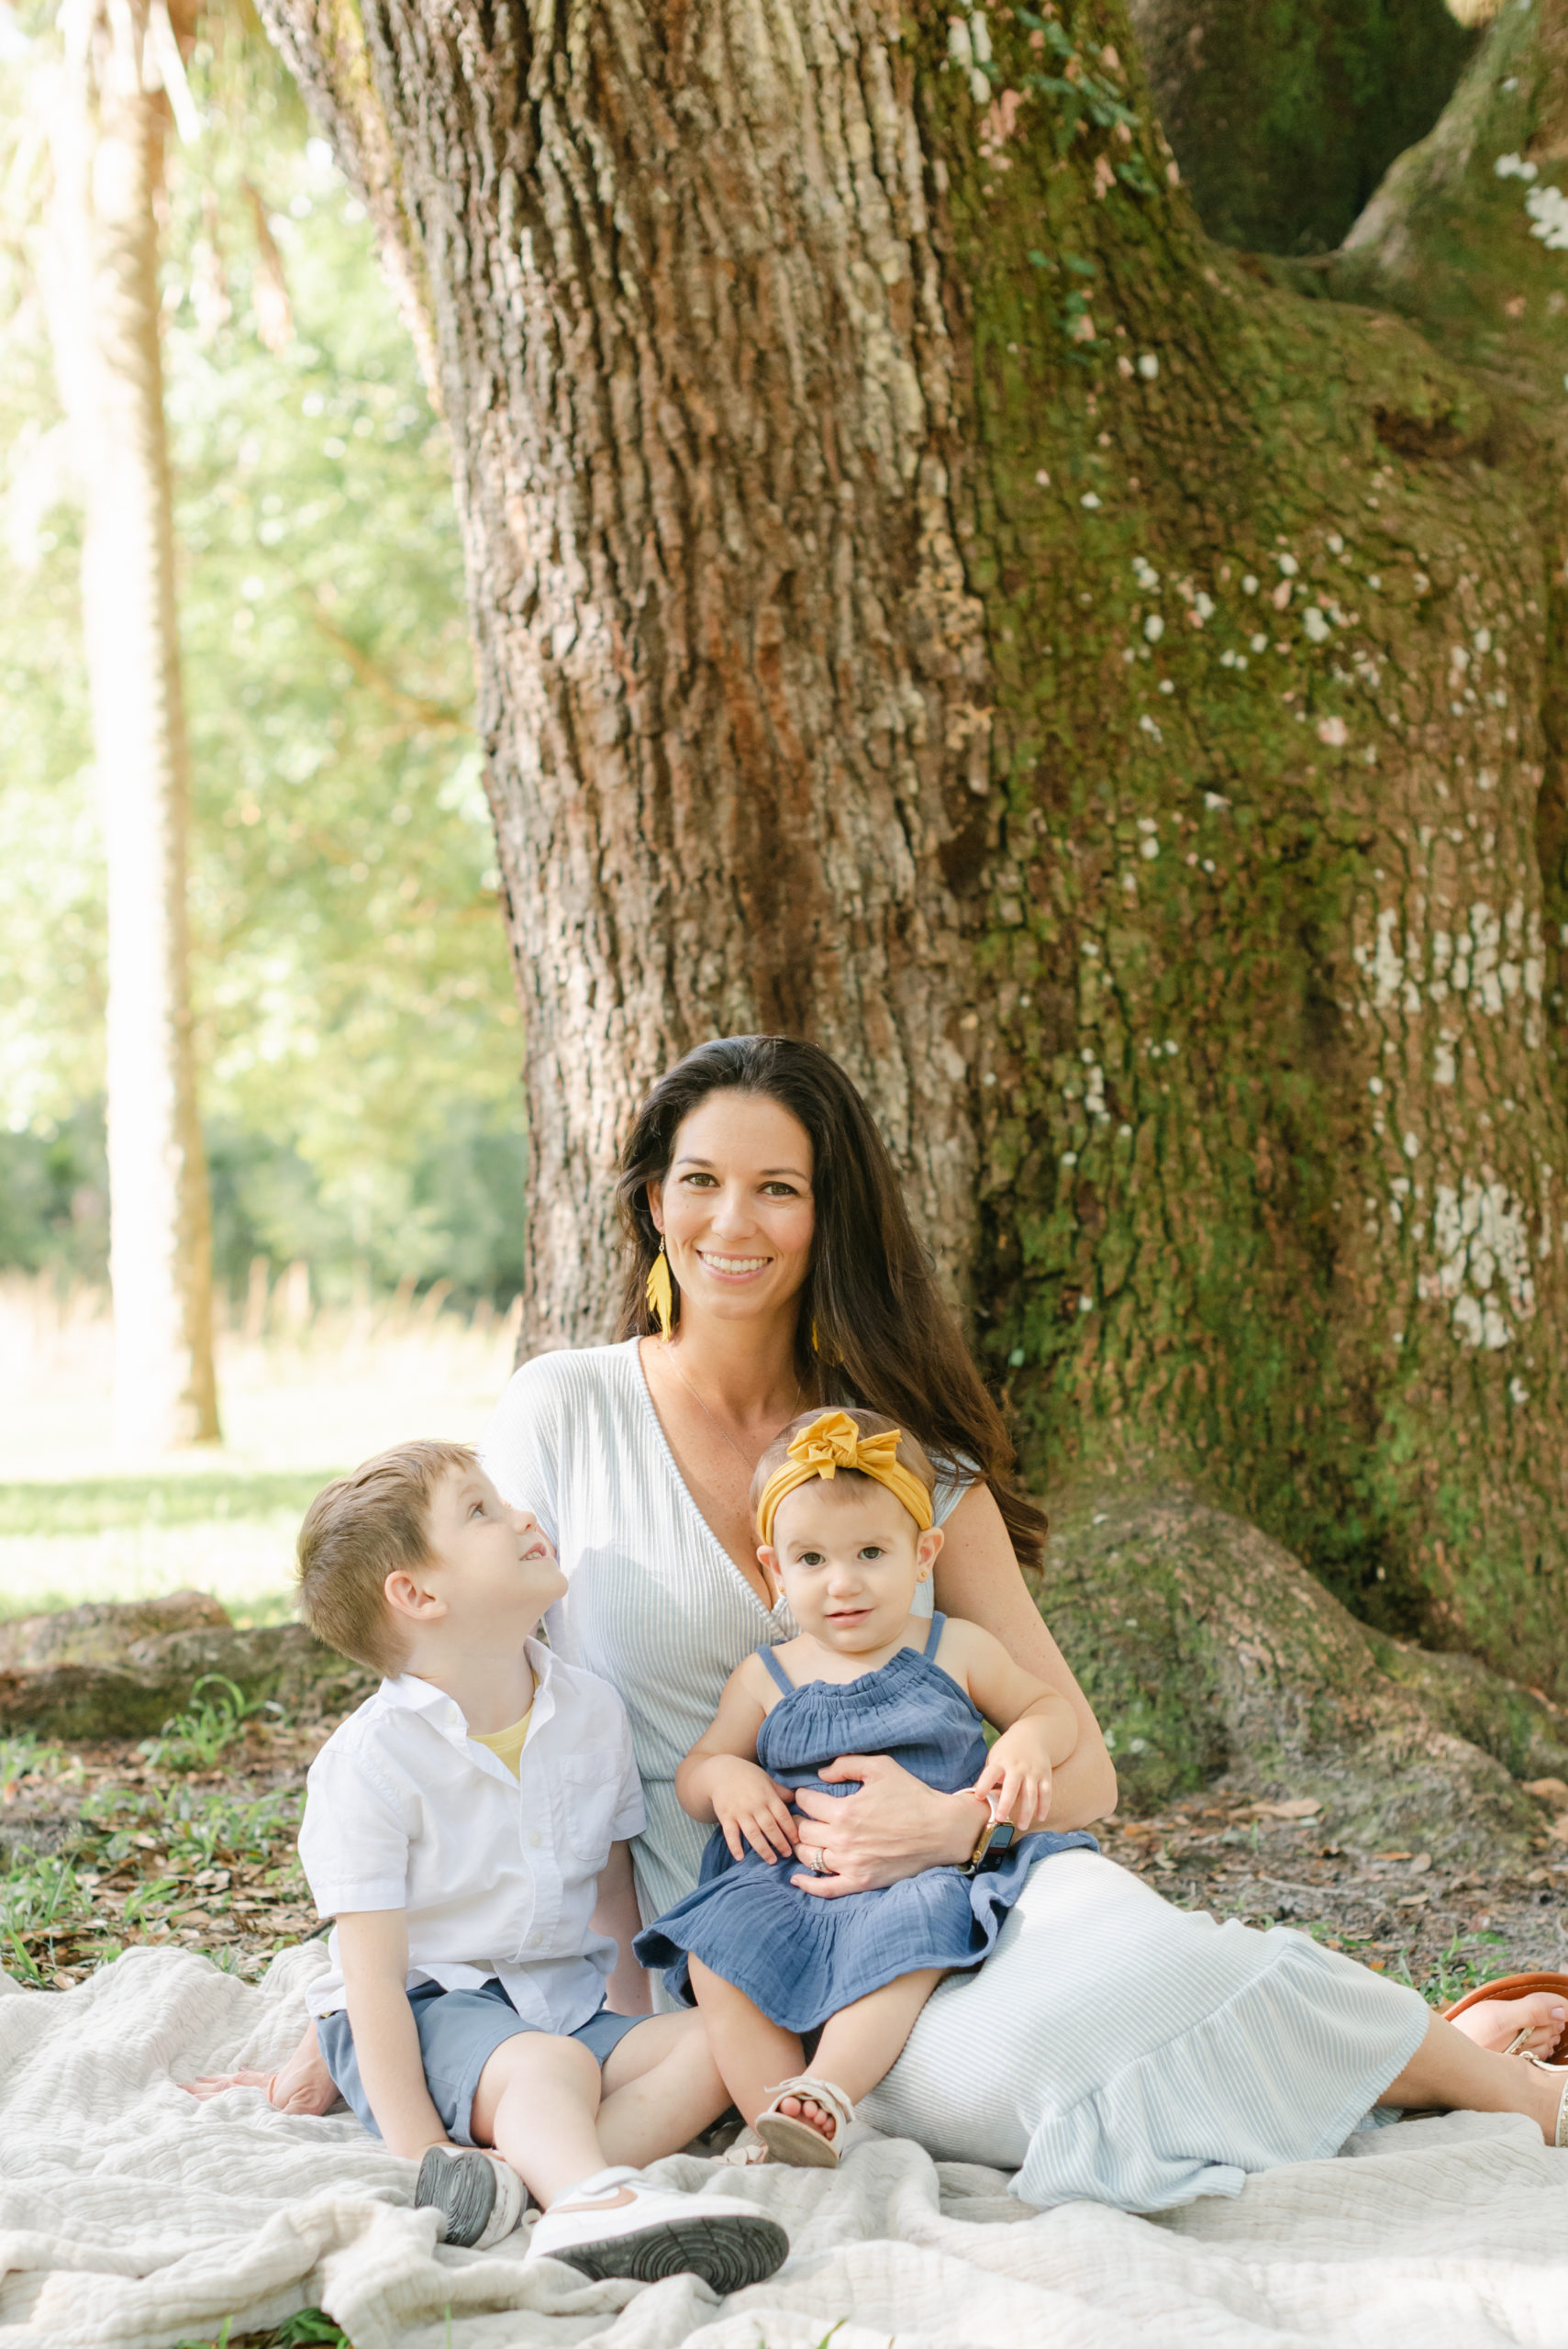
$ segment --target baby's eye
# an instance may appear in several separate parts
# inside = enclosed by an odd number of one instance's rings
[[[807,1565],[815,1566],[824,1563],[824,1553],[813,1551],[800,1553],[797,1563]]]
[[[885,1553],[880,1545],[865,1545],[858,1552],[861,1558],[870,1561],[874,1561]]]

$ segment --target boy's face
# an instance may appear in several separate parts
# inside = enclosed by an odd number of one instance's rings
[[[567,1589],[552,1546],[530,1511],[508,1508],[485,1473],[475,1466],[448,1473],[432,1497],[428,1531],[433,1564],[430,1589],[447,1603],[449,1620],[493,1629],[531,1631],[548,1607]]]
[[[894,1494],[871,1478],[839,1476],[829,1481],[817,1477],[797,1487],[782,1500],[774,1515],[772,1545],[760,1551],[761,1559],[778,1577],[801,1630],[835,1652],[853,1655],[872,1653],[895,1642],[904,1631],[917,1584],[928,1575],[942,1539],[940,1531],[920,1532],[908,1511]]]

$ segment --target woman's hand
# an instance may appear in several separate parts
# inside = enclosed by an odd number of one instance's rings
[[[932,1867],[967,1863],[985,1815],[971,1791],[948,1796],[932,1789],[888,1757],[848,1755],[824,1767],[817,1775],[826,1782],[862,1781],[858,1792],[841,1797],[817,1792],[808,1786],[795,1790],[795,1836],[801,1858],[820,1865],[823,1872],[796,1875],[791,1882],[824,1898],[884,1887]]]
[[[734,1756],[708,1757],[703,1768],[702,1791],[709,1801],[733,1860],[743,1859],[745,1843],[771,1865],[795,1856],[795,1825],[786,1791],[779,1787],[757,1764]]]
[[[985,1765],[973,1791],[988,1803],[996,1822],[1011,1822],[1021,1834],[1045,1826],[1049,1817],[1052,1793],[1052,1766],[1048,1746],[1048,1724],[1026,1718],[997,1737],[990,1750]]]

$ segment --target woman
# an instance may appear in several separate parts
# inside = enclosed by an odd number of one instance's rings
[[[815,1046],[762,1036],[700,1046],[653,1088],[624,1152],[618,1195],[630,1245],[620,1343],[537,1357],[513,1375],[483,1450],[501,1492],[533,1508],[555,1541],[570,1586],[550,1626],[561,1652],[611,1679],[628,1707],[650,1820],[636,1854],[643,1915],[655,1916],[695,1885],[705,1836],[674,1800],[674,1768],[710,1720],[724,1680],[746,1654],[795,1631],[756,1563],[746,1498],[756,1461],[784,1423],[816,1402],[858,1402],[908,1426],[939,1465],[937,1608],[982,1625],[1071,1701],[1081,1725],[1077,1749],[1054,1775],[1050,1825],[1085,1827],[1115,1808],[1115,1775],[1094,1715],[1024,1587],[1018,1562],[1040,1557],[1045,1520],[1011,1481],[1012,1448],[935,1285],[869,1112],[841,1069]],[[1492,2052],[1476,2039],[1558,2036],[1545,1997],[1471,2009],[1470,2035],[1429,2014],[1420,1998],[1289,1931],[1257,1932],[1181,1911],[1098,1854],[1078,1849],[1039,1867],[989,1962],[938,1988],[892,2073],[862,2110],[878,2129],[919,2139],[934,2155],[1017,2169],[1019,2199],[1040,2207],[1080,2196],[1146,2210],[1239,2189],[1247,2172],[1333,2153],[1373,2105],[1518,2110],[1557,2140],[1563,2076]],[[864,1782],[850,1798],[801,1793],[801,1855],[826,1899],[970,1858],[977,1836],[973,1798],[936,1794],[883,1758],[845,1755],[824,1777]],[[297,2110],[318,2103],[324,2084],[305,2049],[272,2092]],[[670,1273],[669,1337],[658,1330],[659,1259]]]

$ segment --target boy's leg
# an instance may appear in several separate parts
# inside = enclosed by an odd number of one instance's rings
[[[609,2162],[597,2129],[601,2095],[600,2065],[589,2050],[572,2038],[527,2030],[506,2040],[485,2062],[474,2094],[469,2128],[475,2143],[493,2145],[522,2178],[537,2200],[545,2207],[570,2187],[606,2167]]]
[[[682,2149],[720,2115],[731,2099],[712,2052],[702,2016],[689,2011],[648,2019],[620,2039],[603,2065],[603,2098],[598,2115],[598,2134],[609,2162],[639,2167]]]
[[[670,2193],[639,2177],[631,2161],[607,2161],[598,2125],[602,2116],[599,2061],[576,2039],[528,2032],[505,2041],[484,2065],[471,2111],[470,2134],[490,2141],[547,2208],[536,2225],[529,2255],[560,2258],[591,2277],[627,2277],[651,2281],[681,2272],[696,2273],[720,2294],[739,2290],[773,2274],[788,2254],[788,2239],[777,2222],[744,2202]],[[626,2116],[628,2139],[651,2133],[651,2116],[635,2113],[636,2091],[666,2073],[658,2137],[642,2158],[674,2150],[702,2121],[673,2117],[683,2086],[671,2068],[685,2058],[701,2071],[705,2092],[689,2109],[710,2120],[722,2103],[724,2092],[697,2033],[661,2032],[635,2052],[628,2043],[659,2030],[652,2022],[626,2034],[611,2058],[626,2051],[615,2096],[635,2099]]]
[[[712,2054],[729,2095],[748,2124],[768,2105],[768,2085],[800,2072],[805,2059],[800,2039],[772,2022],[748,1997],[692,1956],[689,1960],[690,1977]]]
[[[946,1969],[923,1969],[900,1978],[860,1998],[830,2018],[823,2029],[809,2067],[822,2080],[841,2087],[853,2104],[884,2078],[898,2057],[923,2007],[941,1979]],[[806,2122],[831,2142],[836,2123],[812,2099],[791,2096],[780,2099],[780,2110]]]

